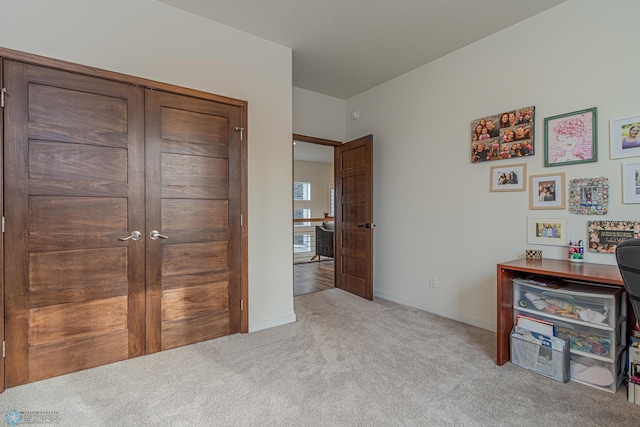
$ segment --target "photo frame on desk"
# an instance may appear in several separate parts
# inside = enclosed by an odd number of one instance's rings
[[[567,237],[568,231],[568,222],[567,218],[555,218],[533,217],[527,217],[527,244],[558,246],[568,246],[568,241]]]

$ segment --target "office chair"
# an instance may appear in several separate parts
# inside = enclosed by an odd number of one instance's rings
[[[624,284],[625,289],[627,293],[635,314],[636,320],[640,319],[640,239],[630,239],[619,243],[616,248],[616,257],[618,265]]]

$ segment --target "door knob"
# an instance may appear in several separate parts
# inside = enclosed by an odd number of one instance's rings
[[[128,236],[123,238],[119,238],[119,240],[124,241],[128,240],[132,240],[136,241],[140,239],[142,235],[139,231],[134,231]]]
[[[150,238],[154,240],[157,240],[158,238],[167,239],[169,238],[169,236],[160,234],[157,230],[152,230],[149,234]]]
[[[365,224],[358,224],[357,227],[360,228],[371,228],[375,227],[375,224],[367,223]]]

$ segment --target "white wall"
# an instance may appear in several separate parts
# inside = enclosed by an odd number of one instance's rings
[[[330,194],[329,185],[333,183],[334,177],[333,173],[334,171],[333,164],[304,161],[294,161],[294,181],[299,182],[307,182],[311,183],[311,201],[294,201],[294,207],[299,208],[307,208],[311,209],[311,218],[322,218],[325,212],[330,212]],[[324,147],[328,150],[333,150],[333,147]]]
[[[294,87],[293,90],[293,125],[294,133],[309,136],[337,141],[344,141],[345,133],[345,101],[340,99]]]
[[[56,0],[2,1],[3,22],[0,28],[0,46],[191,88],[248,101],[249,293],[249,329],[253,330],[294,321],[291,237],[292,93],[291,50],[190,14],[153,0]]]
[[[570,218],[572,239],[586,239],[586,221],[595,219],[616,220],[640,220],[640,205],[622,205],[621,198],[621,160],[609,160],[608,123],[610,119],[640,115],[640,58],[638,54],[640,3],[636,0],[571,0],[558,6],[350,99],[346,102],[346,111],[360,110],[358,121],[346,120],[346,140],[369,133],[374,135],[375,270],[374,275],[375,294],[493,330],[496,324],[496,264],[523,256],[526,248],[542,249],[544,258],[564,258],[566,248],[526,245],[526,219],[528,215]],[[558,210],[528,210],[528,192],[489,193],[490,166],[527,162],[528,174],[565,172],[567,179],[608,176],[610,184],[610,209],[607,217],[581,216]],[[536,156],[526,158],[470,164],[470,120],[528,105],[536,106],[535,140]],[[543,156],[543,118],[579,110],[598,107],[598,162],[545,168]],[[586,253],[586,262],[615,264],[614,255]],[[437,277],[438,288],[428,288],[428,275]]]

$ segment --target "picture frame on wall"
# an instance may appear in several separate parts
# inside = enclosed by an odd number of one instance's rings
[[[535,111],[535,106],[527,106],[495,114],[472,120],[470,130],[471,154],[471,163],[488,161],[511,159],[535,155],[534,143]]]
[[[561,246],[567,246],[568,242],[567,236],[568,232],[568,223],[567,218],[560,217],[554,218],[527,217],[527,243],[530,244],[542,245]]]
[[[610,120],[610,159],[634,157],[640,157],[640,116],[637,116],[620,119]]]
[[[526,190],[526,163],[501,166],[491,166],[490,191],[495,192],[524,191]]]
[[[597,161],[597,107],[545,118],[544,121],[544,152],[545,166],[556,166]]]
[[[578,215],[606,215],[608,212],[609,186],[608,178],[604,177],[599,177],[595,178],[585,178],[573,179],[569,181],[568,208],[568,212]]]
[[[626,204],[631,204],[640,203],[640,161],[635,163],[627,163],[622,165],[622,181],[623,203]]]
[[[540,209],[565,209],[565,193],[564,189],[565,177],[565,172],[557,173],[535,175],[531,175],[529,179],[530,197],[530,204],[529,208],[533,210]]]
[[[621,241],[640,238],[640,222],[636,221],[587,221],[587,229],[589,238],[588,251],[591,252],[615,254],[616,247]]]

